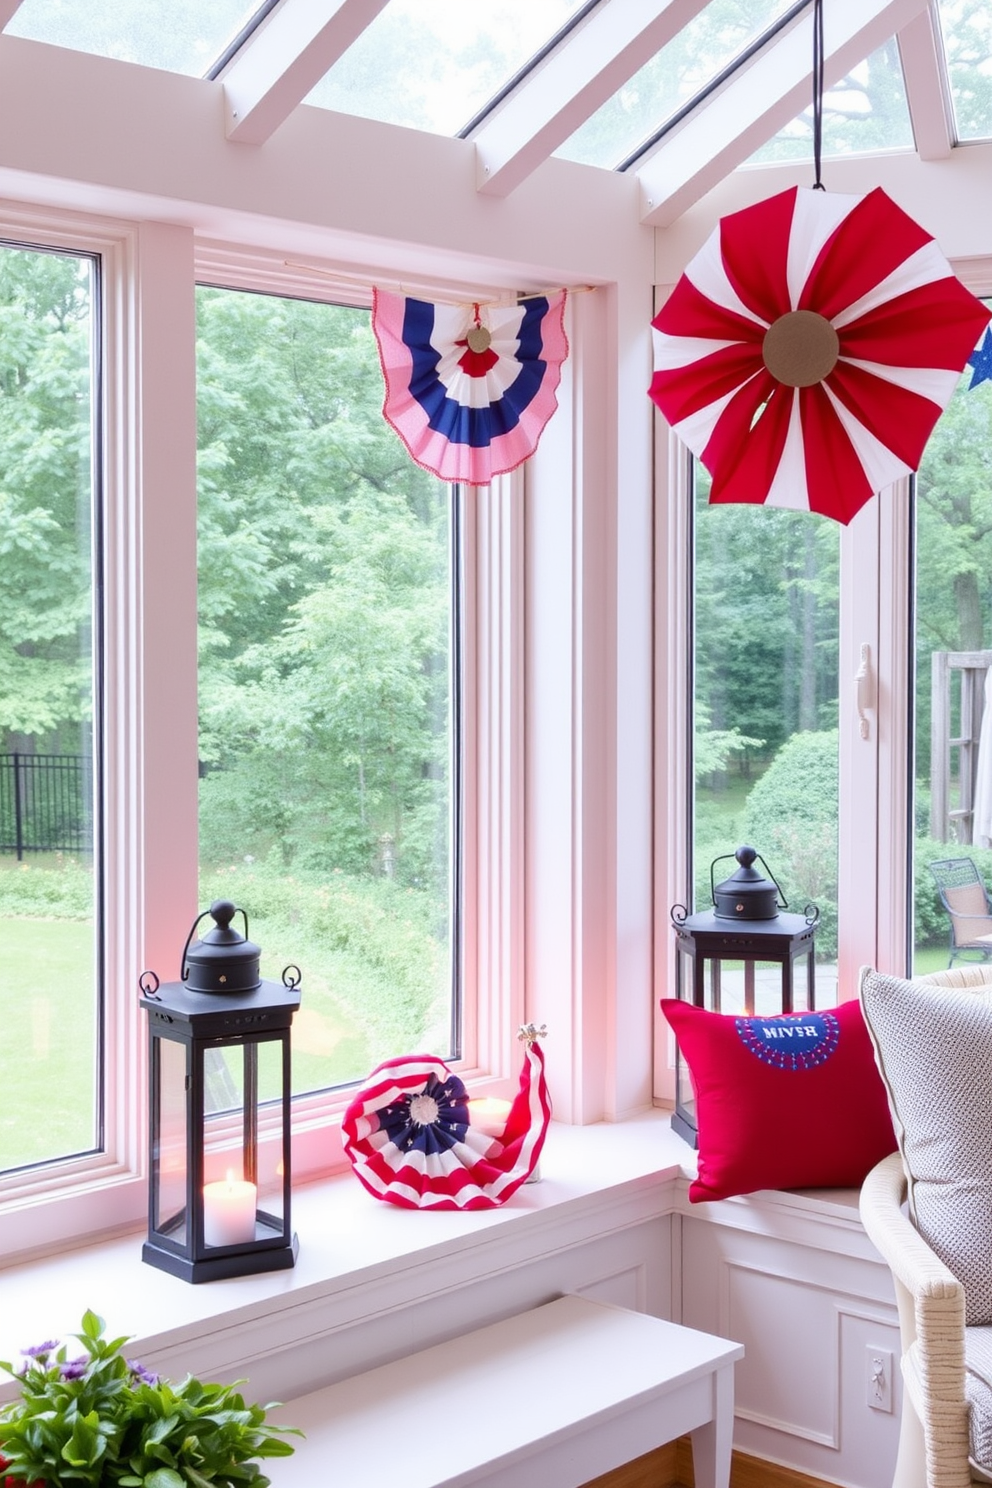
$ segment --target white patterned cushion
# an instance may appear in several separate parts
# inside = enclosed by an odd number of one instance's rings
[[[881,1074],[888,1092],[897,1137],[907,1174],[910,1216],[923,1237],[965,1289],[967,1325],[992,1324],[992,991],[960,990],[907,981],[865,969],[861,979],[861,1000]]]
[[[970,1454],[974,1462],[986,1472],[992,1471],[992,1327],[973,1327],[965,1331],[966,1396],[969,1407],[970,1429]]]

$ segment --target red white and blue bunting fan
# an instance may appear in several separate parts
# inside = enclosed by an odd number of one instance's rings
[[[375,289],[372,318],[386,389],[383,413],[418,465],[444,480],[482,486],[517,467],[534,452],[545,427],[556,408],[561,366],[569,352],[564,326],[565,291],[528,297],[513,305],[472,308],[431,303]]]
[[[947,405],[990,312],[956,279],[932,237],[878,188],[862,197],[826,194],[821,178],[825,65],[823,0],[812,0],[813,189],[794,188],[722,219],[653,322],[656,359],[650,394],[669,422],[713,476],[710,501],[762,504],[816,512],[846,524],[876,492],[917,468],[933,426]]]
[[[722,219],[655,318],[655,371],[649,394],[674,429],[712,474],[711,502],[755,503],[818,512],[846,524],[877,491],[917,468],[933,426],[946,407],[991,312],[959,282],[931,236],[878,188],[861,198],[794,188]]]
[[[530,1023],[519,1031],[526,1054],[517,1093],[495,1136],[489,1127],[473,1126],[465,1084],[435,1055],[414,1055],[389,1060],[378,1066],[347,1108],[341,1125],[344,1148],[358,1178],[374,1197],[405,1208],[448,1210],[486,1210],[502,1204],[534,1173],[552,1113],[539,1040],[547,1031]]]

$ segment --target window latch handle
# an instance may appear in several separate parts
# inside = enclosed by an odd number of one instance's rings
[[[869,643],[862,643],[860,649],[860,664],[855,676],[856,698],[856,709],[858,717],[860,738],[869,739],[869,721],[866,713],[875,707],[875,679],[871,664],[871,651]]]

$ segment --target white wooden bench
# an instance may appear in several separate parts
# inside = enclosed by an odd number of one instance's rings
[[[490,1488],[574,1488],[687,1432],[691,1432],[696,1488],[728,1488],[733,1416],[733,1367],[744,1347],[658,1318],[574,1296],[568,1296],[285,1403],[278,1418],[306,1432],[293,1457],[264,1464],[275,1488],[455,1488],[483,1484]]]

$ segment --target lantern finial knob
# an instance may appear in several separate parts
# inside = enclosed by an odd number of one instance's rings
[[[737,849],[735,855],[736,859],[741,866],[746,869],[751,867],[758,855],[756,849],[749,845],[743,845]]]
[[[218,899],[211,903],[209,911],[212,918],[221,929],[227,929],[238,909],[233,902],[225,899]]]

